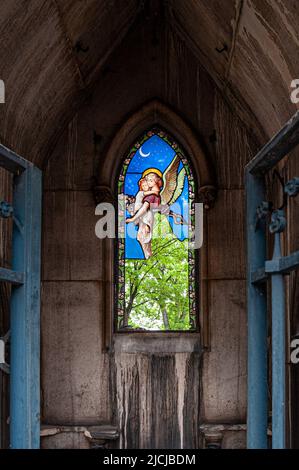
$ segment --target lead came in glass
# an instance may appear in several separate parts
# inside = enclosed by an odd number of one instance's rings
[[[169,331],[196,330],[195,252],[191,247],[191,234],[194,230],[194,207],[195,185],[188,160],[180,147],[167,133],[160,129],[154,128],[146,133],[131,149],[123,164],[118,183],[118,193],[120,200],[118,215],[118,289],[116,326],[117,330],[148,330]]]

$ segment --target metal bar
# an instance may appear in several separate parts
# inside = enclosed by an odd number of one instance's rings
[[[25,272],[25,283],[21,286],[12,288],[11,305],[11,357],[10,364],[11,372],[10,395],[10,426],[11,448],[30,449],[39,447],[40,439],[40,347],[39,339],[40,333],[40,250],[41,228],[41,171],[32,166],[14,178],[14,210],[17,218],[24,227],[22,234],[14,223],[13,238],[13,270]]]
[[[7,364],[5,360],[5,356],[6,344],[10,336],[10,331],[9,331],[2,337],[0,337],[0,370],[1,370],[7,374],[11,373],[10,372],[10,369],[9,364]]]
[[[257,286],[253,285],[250,277],[252,272],[256,271],[265,262],[266,256],[266,245],[264,229],[263,227],[256,228],[256,209],[261,202],[265,199],[265,185],[264,178],[258,178],[246,171],[245,179],[246,189],[247,219],[247,300],[248,322],[248,395],[247,424],[248,428],[247,437],[247,447],[253,449],[258,449],[267,448],[267,318],[266,295],[265,285]]]
[[[265,270],[265,268],[260,268],[255,271],[251,273],[251,283],[256,284],[264,283],[268,279],[268,275]]]
[[[267,273],[288,273],[299,268],[299,251],[296,251],[287,256],[274,259],[267,261],[265,265],[265,269]]]
[[[8,171],[17,174],[20,172],[22,172],[33,165],[18,155],[1,144],[0,145],[0,167],[2,167]]]
[[[286,383],[285,374],[285,292],[283,274],[273,274],[271,280],[272,286],[272,290],[271,294],[272,298],[272,449],[281,449],[285,448],[285,388]],[[280,238],[280,233],[275,233],[275,243],[273,256],[273,260],[277,259],[281,257]]]
[[[0,364],[6,363],[5,362],[5,344],[4,339],[0,337]]]
[[[269,275],[274,273],[281,274],[287,274],[294,270],[299,269],[299,250],[287,256],[278,258],[278,259],[267,260],[265,264],[265,268],[260,268],[255,271],[251,274],[251,282],[255,284],[259,283],[264,282],[268,279]]]
[[[256,175],[263,175],[273,167],[288,153],[297,145],[299,144],[299,110],[293,116],[277,134],[262,148],[246,167],[247,171]]]
[[[2,268],[0,268],[0,281],[4,282],[8,282],[13,284],[16,285],[20,285],[24,283],[24,273],[20,272],[16,272],[8,269]]]

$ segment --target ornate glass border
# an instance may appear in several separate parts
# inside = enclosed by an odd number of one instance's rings
[[[195,250],[190,247],[192,240],[191,234],[194,234],[195,228],[195,195],[196,193],[195,182],[192,171],[190,167],[190,163],[182,149],[171,135],[159,127],[153,127],[152,129],[145,132],[131,148],[123,162],[119,176],[117,186],[117,196],[124,194],[124,189],[125,179],[129,164],[142,145],[150,138],[157,135],[176,151],[185,169],[188,180],[189,200],[189,242],[188,253],[189,275],[189,314],[190,328],[187,330],[167,330],[169,332],[176,332],[174,331],[186,332],[197,331],[198,327],[197,308],[196,269],[196,257]],[[126,212],[124,203],[119,205],[117,218],[118,232],[117,249],[116,278],[117,285],[116,292],[117,297],[116,300],[115,325],[116,331],[121,331],[125,309],[125,246],[124,229]],[[158,330],[164,334],[166,330]]]

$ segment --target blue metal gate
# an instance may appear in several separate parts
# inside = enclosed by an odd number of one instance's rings
[[[293,117],[281,130],[257,155],[246,167],[245,173],[247,208],[247,298],[248,320],[248,402],[247,425],[247,448],[267,448],[268,409],[267,358],[267,307],[266,280],[271,280],[272,340],[272,448],[285,448],[286,383],[285,314],[285,290],[283,276],[291,271],[299,268],[299,251],[283,257],[281,253],[280,241],[281,233],[285,228],[286,222],[283,208],[274,210],[266,199],[266,192],[265,175],[288,153],[299,143],[299,111]],[[270,219],[269,230],[274,236],[274,247],[272,259],[266,260],[266,225],[265,221],[268,215]],[[286,197],[295,197],[299,192],[299,178],[294,178],[284,185],[284,193]]]
[[[10,448],[39,448],[40,438],[40,269],[42,174],[38,168],[1,145],[0,146],[0,166],[13,173],[13,201],[12,205],[5,201],[0,201],[0,217],[13,217],[12,270],[0,267],[0,281],[8,282],[12,284],[10,315],[10,367],[6,364],[2,364],[3,368],[10,372]]]

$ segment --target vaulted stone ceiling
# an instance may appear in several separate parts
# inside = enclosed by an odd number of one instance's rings
[[[36,161],[46,146],[50,148],[60,131],[68,121],[84,97],[86,90],[95,79],[98,72],[110,53],[124,37],[138,11],[138,0],[121,1],[121,9],[119,0],[2,0],[0,14],[0,36],[1,40],[0,57],[0,77],[6,84],[6,104],[0,107],[0,140],[25,157]]]
[[[0,78],[6,82],[6,104],[0,106],[0,141],[31,160],[40,161],[40,155],[44,156],[50,152],[59,135],[75,111],[87,96],[112,53],[124,39],[138,16],[151,17],[155,22],[155,14],[160,14],[162,4],[167,24],[182,38],[200,61],[241,117],[252,116],[249,125],[255,122],[265,139],[273,135],[296,110],[296,105],[290,102],[290,84],[292,79],[299,77],[299,3],[295,0],[103,0],[2,0],[0,15]]]
[[[232,101],[239,98],[241,106],[247,105],[254,114],[268,137],[278,130],[291,115],[296,111],[296,107],[290,100],[290,94],[292,90],[290,86],[292,79],[299,78],[299,56],[298,52],[299,38],[299,2],[295,0],[181,0],[172,0],[172,20],[174,25],[187,42],[194,50],[209,73]],[[216,49],[220,50],[227,49],[219,53]]]

